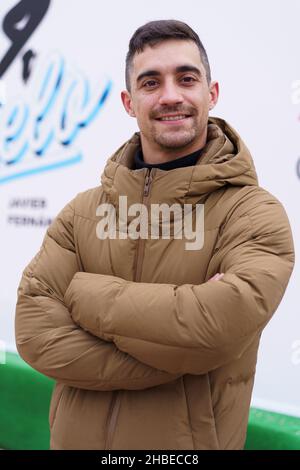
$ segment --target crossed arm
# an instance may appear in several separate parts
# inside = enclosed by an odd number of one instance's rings
[[[32,366],[46,375],[72,386],[94,390],[141,389],[165,383],[185,374],[202,374],[239,357],[269,320],[281,300],[293,268],[294,260],[293,244],[288,222],[281,205],[272,203],[260,204],[246,215],[232,220],[219,239],[220,250],[211,259],[210,272],[222,271],[226,274],[217,282],[209,282],[199,285],[184,285],[141,283],[132,282],[113,276],[80,272],[77,264],[72,232],[73,209],[71,204],[66,207],[49,229],[40,252],[25,270],[20,284],[16,315],[16,341],[19,354]],[[264,222],[268,210],[272,211],[273,224],[271,232]],[[246,219],[248,228],[241,238],[241,228]]]
[[[123,389],[143,389],[169,382],[177,378],[181,374],[170,374],[142,363],[126,353],[118,349],[114,343],[105,341],[92,335],[74,323],[64,302],[64,294],[74,274],[79,271],[72,235],[73,213],[72,205],[70,203],[60,214],[49,229],[44,239],[41,249],[24,271],[18,291],[15,322],[16,344],[20,356],[35,369],[59,382],[79,388],[104,391]]]
[[[76,273],[67,290],[64,298],[74,322],[97,337],[113,343],[122,351],[145,364],[172,374],[203,374],[239,358],[260,333],[275,311],[283,295],[293,268],[294,259],[293,244],[288,221],[282,206],[265,195],[262,203],[253,205],[247,213],[230,220],[218,242],[219,250],[212,259],[210,267],[211,272],[219,270],[226,274],[217,282],[208,282],[198,285],[182,285],[134,282],[112,276],[82,272]],[[274,221],[270,230],[268,219]]]

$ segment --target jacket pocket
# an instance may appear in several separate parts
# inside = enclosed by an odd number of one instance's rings
[[[49,416],[49,421],[50,429],[52,428],[55,421],[56,416],[59,405],[62,399],[63,394],[65,389],[65,385],[61,383],[56,383],[52,396],[50,405]]]

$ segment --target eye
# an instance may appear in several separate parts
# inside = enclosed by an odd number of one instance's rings
[[[145,88],[153,88],[158,84],[157,80],[151,79],[144,82],[142,86]]]
[[[194,77],[190,76],[183,76],[185,77],[181,77],[183,78],[181,79],[184,84],[193,84],[196,80]]]

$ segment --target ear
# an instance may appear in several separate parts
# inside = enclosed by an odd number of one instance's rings
[[[121,92],[121,99],[124,107],[127,113],[132,117],[136,117],[135,114],[133,107],[132,99],[130,93],[126,90],[125,90]]]
[[[215,106],[217,104],[219,95],[219,83],[215,81],[213,83],[212,81],[209,87],[210,100],[209,103],[209,110],[212,110]]]

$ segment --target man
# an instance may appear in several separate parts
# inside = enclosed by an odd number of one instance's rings
[[[122,101],[128,114],[136,118],[140,130],[108,160],[102,176],[102,185],[80,194],[64,208],[49,228],[40,251],[25,270],[19,289],[16,316],[16,341],[19,354],[33,367],[56,381],[50,409],[51,449],[242,449],[244,445],[259,342],[262,331],[281,301],[293,268],[294,256],[292,237],[286,213],[278,200],[258,186],[255,169],[248,150],[236,131],[223,120],[207,116],[218,100],[218,83],[211,80],[207,55],[196,33],[182,21],[164,21],[149,22],[137,30],[130,41],[126,64],[126,91],[122,91]],[[162,237],[163,222],[150,237],[136,235],[151,224],[141,216],[158,204],[192,208],[192,215],[204,204],[203,244],[197,249],[186,246],[188,237],[179,237],[175,229],[170,237]],[[99,217],[105,207],[117,219],[106,235]],[[129,209],[125,223],[121,196],[125,197],[128,209],[136,204],[141,208],[138,228]],[[174,211],[169,228],[178,228]]]

